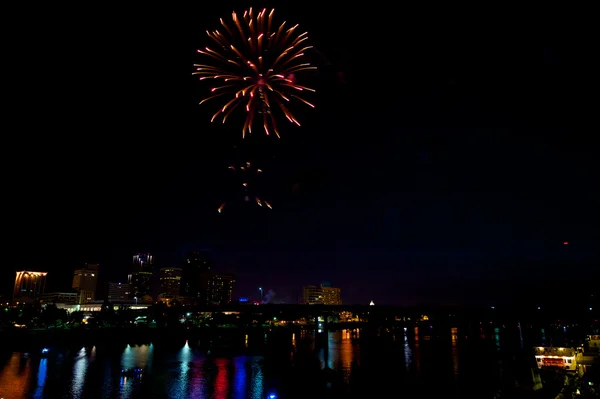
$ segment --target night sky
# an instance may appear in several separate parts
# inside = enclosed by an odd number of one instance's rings
[[[10,73],[4,79],[15,92],[10,110],[16,124],[5,121],[3,155],[4,251],[0,291],[10,295],[15,269],[49,271],[48,283],[53,290],[69,289],[73,270],[86,262],[100,262],[104,280],[124,279],[134,253],[151,252],[158,266],[177,265],[186,250],[210,249],[214,254],[215,270],[237,274],[236,296],[258,296],[258,286],[273,290],[277,301],[296,302],[301,286],[328,281],[341,288],[344,302],[398,304],[509,301],[511,287],[551,280],[598,277],[600,260],[599,163],[594,102],[590,87],[596,72],[583,32],[551,18],[530,19],[496,11],[353,8],[342,2],[324,9],[321,2],[276,6],[276,14],[307,29],[318,52],[310,56],[320,69],[307,82],[318,89],[314,110],[298,106],[302,128],[285,125],[279,142],[247,141],[266,161],[264,180],[274,211],[238,210],[219,215],[216,211],[232,183],[225,173],[241,137],[239,124],[212,125],[209,121],[215,107],[197,105],[208,89],[191,76],[197,49],[209,44],[204,30],[219,28],[219,17],[230,18],[231,10],[243,11],[247,4],[207,7],[202,1],[196,9],[180,6],[107,9],[101,4],[74,9],[51,8],[14,14],[16,38],[8,46]]]

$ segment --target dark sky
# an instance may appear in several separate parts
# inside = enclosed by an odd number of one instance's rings
[[[206,29],[217,29],[220,17],[229,18],[233,5],[208,7],[202,1],[196,9],[170,5],[109,9],[102,5],[15,11],[5,84],[15,90],[9,110],[14,123],[5,120],[3,153],[4,251],[0,291],[10,292],[15,269],[49,270],[49,284],[55,289],[68,289],[72,270],[87,262],[100,262],[105,279],[123,279],[135,252],[150,251],[160,265],[176,265],[185,250],[211,249],[218,269],[238,275],[237,295],[256,295],[258,286],[273,290],[280,301],[295,301],[302,285],[327,280],[341,288],[345,302],[403,304],[479,300],[473,288],[578,276],[599,275],[599,163],[594,103],[590,88],[597,71],[585,34],[564,16],[531,18],[497,10],[392,9],[382,6],[352,8],[345,3],[300,2],[276,9],[278,16],[305,27],[319,52],[311,56],[320,71],[308,78],[318,90],[315,110],[301,112],[302,128],[287,126],[279,143],[255,141],[246,144],[268,159],[264,180],[274,211],[238,210],[220,215],[215,211],[232,183],[225,170],[240,142],[240,125],[211,126],[212,108],[198,105],[206,89],[191,76],[197,48],[207,45]]]

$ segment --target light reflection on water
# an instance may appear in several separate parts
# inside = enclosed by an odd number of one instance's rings
[[[0,365],[0,397],[9,398],[29,397],[38,398],[84,397],[123,398],[165,398],[264,399],[268,393],[266,387],[273,387],[273,371],[265,371],[262,356],[213,357],[186,344],[175,350],[155,349],[154,345],[128,345],[116,356],[107,348],[83,348],[70,354],[66,353],[64,362],[59,362],[54,358],[28,357],[21,353],[14,353],[3,359]],[[458,339],[459,331],[454,328],[446,332],[445,353],[432,351],[433,340],[427,342],[422,335],[421,346],[417,329],[400,330],[387,336],[399,352],[392,354],[400,358],[400,367],[410,375],[417,378],[430,375],[432,359],[447,356],[447,375],[454,380],[464,373],[463,367],[469,367],[469,359],[465,360],[463,341]],[[310,352],[315,349],[322,368],[328,368],[338,373],[341,383],[350,384],[355,381],[354,370],[361,365],[361,354],[358,330],[344,330],[336,332],[330,332],[318,342],[308,346]],[[293,344],[305,338],[310,338],[312,332],[303,331],[295,335],[289,334],[286,341]],[[489,339],[499,348],[502,335],[494,329]],[[122,369],[144,369],[140,374],[123,373]],[[380,362],[391,360],[387,352]],[[307,346],[298,345],[298,351]],[[367,354],[367,346],[363,353]]]
[[[37,386],[34,395],[34,399],[39,399],[43,398],[43,392],[46,380],[47,372],[47,358],[42,358],[39,365],[38,369],[37,380]]]
[[[28,390],[28,386],[30,382],[31,370],[32,366],[30,358],[21,353],[13,353],[4,368],[0,373],[0,393],[6,398],[12,397],[17,398],[26,397]]]
[[[456,328],[451,328],[451,334],[452,358],[454,377],[457,378],[459,374],[459,365],[458,342],[458,329]]]
[[[404,332],[404,348],[403,346],[404,351],[405,365],[407,371],[411,370],[410,369],[410,365],[412,364],[412,351],[409,344],[408,339],[407,330],[405,327]]]
[[[248,397],[250,399],[263,399],[264,393],[264,389],[263,372],[262,368],[260,364],[256,362],[252,362],[250,370],[251,382]]]

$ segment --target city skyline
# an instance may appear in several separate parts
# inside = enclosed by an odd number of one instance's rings
[[[237,277],[236,291],[247,297],[258,287],[274,290],[277,299],[294,302],[301,286],[329,280],[342,288],[345,302],[402,304],[488,301],[470,292],[486,285],[498,300],[510,301],[508,286],[528,286],[570,276],[571,269],[592,279],[600,274],[600,189],[600,162],[590,129],[595,111],[587,91],[596,72],[585,36],[574,30],[540,37],[530,21],[508,26],[485,19],[409,12],[397,14],[403,23],[382,24],[380,11],[312,2],[278,6],[276,12],[308,31],[314,48],[309,57],[319,70],[308,78],[317,91],[311,98],[316,107],[299,111],[300,128],[281,128],[281,139],[273,142],[254,135],[240,145],[241,130],[237,124],[209,123],[215,109],[198,105],[206,92],[192,74],[198,49],[208,45],[205,29],[213,29],[219,18],[246,7],[241,4],[196,5],[184,11],[174,6],[139,11],[126,5],[108,32],[102,21],[114,14],[96,8],[80,23],[57,12],[55,18],[34,14],[21,24],[32,36],[45,38],[32,55],[27,46],[16,46],[14,80],[20,84],[12,115],[27,123],[27,132],[63,131],[62,135],[11,133],[7,161],[16,168],[5,179],[7,248],[0,292],[9,296],[15,270],[45,270],[50,280],[69,281],[75,268],[87,261],[101,264],[101,274],[111,279],[130,266],[132,253],[150,252],[165,266],[170,266],[186,252],[206,248],[213,250],[216,264]],[[273,211],[254,209],[220,213],[216,211],[234,183],[226,167],[237,162],[233,146],[254,148],[265,165],[261,181],[272,198]],[[45,57],[54,61],[45,67],[52,79],[39,78],[38,61]],[[39,102],[34,96],[42,90],[53,95],[52,101]],[[92,77],[83,65],[94,65],[103,72]],[[58,25],[78,34],[65,36],[52,28]],[[148,68],[143,54],[159,54]],[[150,21],[168,19],[160,29]]]

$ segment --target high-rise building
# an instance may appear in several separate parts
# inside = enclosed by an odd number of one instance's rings
[[[131,288],[130,284],[126,283],[116,282],[108,282],[108,290],[107,299],[112,302],[117,301],[121,301],[130,299],[131,293]]]
[[[212,263],[211,254],[206,251],[187,252],[184,256],[184,261],[182,269],[181,286],[180,291],[181,295],[188,298],[199,299],[199,303],[207,303],[208,299],[207,291],[211,275],[210,275]]]
[[[327,283],[324,283],[319,287],[312,285],[307,286],[303,287],[302,304],[313,304],[336,305],[342,305],[341,294],[341,289],[334,287]]]
[[[302,303],[305,304],[322,304],[321,291],[319,287],[312,285],[307,286],[303,287],[303,296]]]
[[[95,300],[97,287],[99,266],[98,264],[88,264],[86,263],[82,269],[75,270],[73,279],[72,286],[79,294],[79,303],[86,303]]]
[[[31,303],[35,301],[39,295],[44,293],[46,281],[47,272],[23,271],[17,271],[15,281],[13,293],[13,300],[17,302],[22,302]]]
[[[140,253],[133,256],[133,261],[131,274],[127,277],[132,288],[132,296],[141,300],[150,297],[151,299],[153,269],[153,257],[148,253],[144,254]]]
[[[180,289],[182,272],[182,268],[170,267],[160,269],[159,279],[160,283],[159,294],[161,297],[168,296],[178,296],[180,293]]]
[[[223,305],[227,304],[232,303],[233,286],[235,282],[235,278],[231,275],[223,274],[215,274],[210,277],[208,287],[208,304],[213,305]]]

